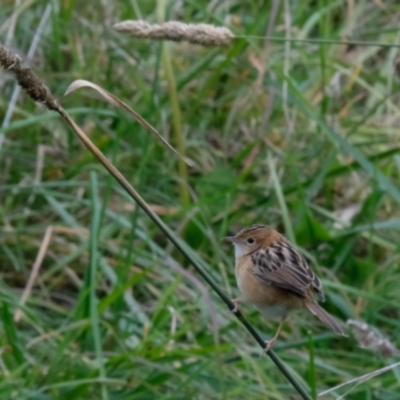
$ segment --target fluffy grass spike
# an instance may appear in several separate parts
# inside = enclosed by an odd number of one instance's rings
[[[218,27],[208,24],[189,24],[175,21],[171,21],[159,24],[149,24],[148,22],[140,20],[127,20],[115,24],[114,27],[117,31],[129,33],[132,37],[139,38],[145,38],[161,40],[183,41],[208,47],[229,45],[234,37],[233,33],[227,27]]]

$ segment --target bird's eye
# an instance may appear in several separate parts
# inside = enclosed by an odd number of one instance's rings
[[[248,238],[247,241],[249,244],[252,244],[256,241],[252,238]]]

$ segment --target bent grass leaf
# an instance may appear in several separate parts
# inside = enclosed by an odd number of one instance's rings
[[[96,84],[86,80],[78,79],[71,83],[67,89],[64,95],[60,100],[64,97],[73,92],[83,87],[89,87],[95,90],[108,102],[112,105],[116,107],[120,108],[126,111],[138,121],[140,125],[147,129],[151,132],[169,149],[173,152],[187,164],[192,167],[192,162],[185,157],[184,157],[172,146],[168,142],[158,131],[143,118],[135,111],[124,102],[109,92],[104,89],[100,86]]]

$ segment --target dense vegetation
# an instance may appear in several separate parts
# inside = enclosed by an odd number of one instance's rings
[[[365,321],[399,347],[400,320],[399,219],[400,187],[400,127],[399,83],[394,66],[398,54],[400,6],[396,0],[327,1],[239,1],[119,2],[68,1],[54,5],[30,64],[58,98],[75,78],[91,80],[126,101],[193,162],[187,172],[164,146],[125,113],[103,102],[93,91],[83,90],[63,100],[63,105],[96,144],[122,172],[168,226],[189,245],[213,280],[232,298],[239,296],[233,273],[233,250],[219,239],[253,223],[267,223],[296,243],[323,281],[327,299],[324,307],[341,320],[354,319]],[[10,74],[0,70],[0,246],[0,399],[281,399],[296,398],[295,391],[268,357],[259,358],[260,351],[253,339],[193,269],[78,140],[57,114],[46,110],[21,93],[15,107],[11,100],[15,82]],[[360,347],[354,337],[338,338],[310,314],[296,314],[288,320],[275,350],[297,379],[313,394],[399,361]],[[161,42],[132,39],[112,30],[113,23],[126,19],[142,19],[154,23],[163,19],[197,23],[202,22],[229,27],[238,37],[227,48],[205,48],[185,43],[168,43],[165,55]],[[26,2],[16,8],[7,0],[0,5],[0,42],[25,58],[47,5],[44,1]],[[356,386],[349,385],[323,398],[335,398],[349,390],[346,399],[399,399],[400,369],[395,369]],[[249,306],[242,306],[243,313],[267,340],[277,327]],[[45,255],[21,315],[15,314],[41,248]],[[341,45],[331,41],[383,42],[391,46],[351,44]],[[294,40],[266,40],[266,35]],[[167,73],[170,55],[173,75]]]

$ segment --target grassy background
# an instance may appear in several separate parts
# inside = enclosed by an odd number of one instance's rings
[[[220,243],[220,238],[254,222],[272,225],[298,244],[323,281],[327,297],[324,308],[341,319],[356,318],[370,323],[396,344],[400,333],[399,206],[400,201],[399,84],[392,67],[399,49],[370,46],[275,42],[256,37],[268,33],[280,38],[378,41],[398,46],[400,7],[397,1],[246,1],[122,2],[63,0],[54,7],[31,64],[58,98],[75,78],[92,80],[128,103],[195,163],[185,174],[169,151],[124,113],[104,104],[93,92],[84,90],[65,99],[63,105],[169,226],[189,244],[209,274],[232,297],[239,295],[233,276],[233,249]],[[21,94],[10,123],[0,129],[5,138],[0,155],[0,316],[0,397],[6,399],[289,399],[294,391],[268,357],[258,360],[259,347],[193,270],[78,141],[56,114],[46,111]],[[358,347],[354,338],[337,338],[311,315],[294,315],[285,326],[275,351],[311,391],[320,391],[395,362]],[[224,25],[243,37],[225,49],[206,49],[184,43],[167,43],[179,102],[172,102],[166,74],[167,63],[160,42],[134,40],[112,30],[113,23],[129,18],[157,22],[164,14],[166,19]],[[0,41],[25,56],[47,4],[43,1],[24,2],[28,6],[15,14],[14,2],[5,0],[0,5]],[[400,371],[394,370],[354,388],[346,399],[399,399]],[[51,235],[39,273],[19,323],[13,319],[48,227]],[[0,70],[0,118],[5,114],[16,82]],[[241,310],[266,339],[277,327],[246,305]],[[326,398],[334,398],[348,390],[349,386]],[[271,16],[271,2],[277,7],[276,17]]]

